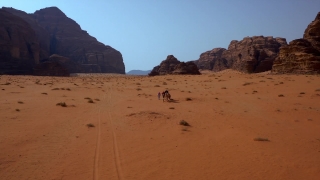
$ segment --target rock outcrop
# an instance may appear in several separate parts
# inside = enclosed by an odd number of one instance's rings
[[[41,76],[70,76],[70,71],[69,73],[68,69],[76,68],[77,67],[72,67],[76,64],[74,62],[67,58],[62,56],[57,55],[53,55],[48,58],[49,59],[44,60],[39,64],[36,65],[34,69],[34,75]]]
[[[35,64],[39,62],[39,55],[40,51],[39,42],[36,36],[35,32],[28,23],[21,18],[14,15],[4,10],[0,9],[0,63],[0,74],[32,74],[32,68]]]
[[[181,62],[176,58],[172,55],[168,55],[166,59],[161,62],[160,65],[154,67],[152,71],[149,74],[149,76],[161,75],[172,74],[189,74],[193,75],[200,74],[199,69],[198,69],[196,64],[192,62],[186,62],[188,63],[182,62]]]
[[[280,49],[279,55],[274,62],[272,70],[273,73],[280,73],[278,74],[284,73],[307,74],[320,74],[320,11],[316,17],[314,21],[310,23],[305,31],[302,39],[297,39],[290,42],[288,46],[285,46]]]
[[[13,17],[20,20],[18,24],[23,20],[23,24],[20,28],[15,28],[19,34],[21,30],[22,35],[16,36],[23,39],[30,38],[34,38],[34,43],[31,44],[38,47],[37,58],[34,54],[33,60],[35,64],[40,63],[45,59],[48,59],[50,55],[55,54],[69,58],[72,61],[77,64],[77,69],[68,69],[69,73],[75,71],[79,73],[118,73],[125,74],[125,68],[121,53],[113,48],[105,45],[99,42],[80,27],[76,22],[69,18],[59,9],[55,7],[50,7],[39,10],[32,14],[28,14],[22,11],[11,8],[3,8],[0,10],[9,13]],[[7,24],[5,30],[2,30],[0,36],[4,36],[9,33],[6,29],[13,27],[17,24],[14,19],[7,19],[10,17],[5,17],[0,19],[11,22],[13,24]],[[29,29],[34,33],[33,36],[28,36],[23,33],[26,28]],[[1,59],[0,62],[6,61],[13,56]],[[27,68],[32,72],[33,66]],[[0,66],[0,72],[4,72]],[[15,69],[13,67],[12,72],[14,73]],[[31,48],[36,48],[32,46]]]
[[[219,71],[228,68],[226,63],[228,63],[221,58],[224,51],[226,51],[226,49],[224,48],[215,48],[210,51],[207,51],[201,54],[199,60],[193,62],[198,66],[198,68],[201,70],[208,70]]]
[[[270,36],[266,37],[262,36],[255,36],[251,37],[247,37],[240,41],[235,40],[231,41],[229,46],[227,50],[223,48],[216,48],[210,51],[201,54],[199,60],[196,61],[196,63],[200,69],[204,69],[216,71],[220,71],[229,68],[248,73],[256,73],[271,70],[274,59],[277,57],[280,47],[286,45],[286,39],[282,38],[274,38]]]

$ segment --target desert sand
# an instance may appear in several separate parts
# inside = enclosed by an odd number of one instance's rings
[[[143,76],[107,75],[100,74],[71,77],[10,76],[4,75],[0,76],[0,180],[92,180],[113,179],[125,180],[169,180],[173,179],[190,180],[198,179],[219,180],[227,179],[244,180],[252,179],[279,180],[320,180],[320,76],[300,75],[244,74],[229,70],[217,73],[205,72],[201,75],[172,75],[152,77]],[[169,102],[158,100],[157,93],[166,89],[170,91],[173,100]],[[179,125],[180,120],[188,122],[190,126]],[[66,107],[57,104],[62,102],[66,103]]]

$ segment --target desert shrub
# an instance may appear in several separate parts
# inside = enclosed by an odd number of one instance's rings
[[[88,128],[95,127],[94,124],[90,123],[86,125]]]
[[[67,107],[66,103],[64,102],[60,102],[55,105],[58,106]]]
[[[21,110],[19,109],[14,109],[18,112]]]
[[[19,104],[25,104],[21,101],[18,101]]]
[[[174,107],[170,107],[169,109],[176,109]]]
[[[191,101],[192,99],[188,97],[187,99],[186,97],[186,101]]]
[[[40,94],[49,95],[46,93],[42,93]]]
[[[137,91],[143,90],[140,88],[136,88]]]
[[[155,85],[154,87],[161,87],[159,85]]]
[[[253,141],[269,141],[269,139],[268,138],[264,138],[258,137],[253,139],[255,140]]]
[[[181,125],[186,126],[190,126],[190,124],[184,120],[182,120],[178,123]]]
[[[163,82],[163,85],[167,85],[167,83],[165,82]]]
[[[283,94],[279,94],[278,97],[284,97],[284,95]]]
[[[246,86],[254,83],[251,82],[247,82],[242,85],[244,86]]]
[[[61,88],[54,88],[51,90],[59,90]]]
[[[89,98],[88,103],[94,103],[94,102],[91,98],[90,100]]]

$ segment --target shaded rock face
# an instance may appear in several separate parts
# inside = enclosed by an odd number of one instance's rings
[[[154,67],[152,71],[149,74],[149,76],[161,75],[172,74],[200,74],[196,64],[192,62],[186,62],[188,63],[181,62],[176,58],[172,55],[168,55],[166,59],[161,62],[160,65]]]
[[[280,49],[279,55],[274,62],[272,70],[273,73],[284,73],[307,74],[320,74],[320,11],[314,21],[310,23],[305,31],[302,39],[297,39],[290,42],[288,46],[285,46]]]
[[[229,68],[248,73],[256,73],[271,70],[274,59],[276,58],[279,51],[280,47],[286,45],[286,39],[282,38],[278,38],[259,36],[255,36],[251,37],[247,37],[240,41],[232,40],[227,50],[220,48],[216,48],[210,51],[201,54],[199,59],[196,63],[200,69],[204,69],[216,71],[220,71]]]
[[[272,69],[273,62],[277,56],[279,51],[280,47],[287,44],[285,38],[278,38],[258,36],[249,37],[245,38],[241,41],[232,41],[229,46],[227,51],[222,55],[227,61],[231,68],[242,72],[251,73],[256,73],[261,72],[268,71]]]
[[[39,58],[34,61],[38,62],[44,59],[48,59],[51,54],[58,54],[68,58],[78,64],[77,67],[76,72],[89,73],[125,73],[125,68],[121,53],[118,51],[97,41],[94,37],[90,36],[87,32],[82,30],[80,26],[74,21],[66,16],[62,11],[55,7],[48,8],[45,8],[37,11],[33,14],[28,14],[22,11],[16,10],[12,8],[2,8],[2,10],[9,12],[13,15],[19,17],[24,20],[35,33],[39,48]],[[68,69],[69,72],[73,72],[74,68],[72,69]]]
[[[193,62],[198,66],[199,69],[204,70],[208,70],[219,71],[228,68],[226,62],[221,58],[222,54],[226,49],[224,48],[215,48],[210,51],[207,51],[201,54],[199,60]]]
[[[39,55],[40,51],[39,42],[36,36],[35,31],[31,28],[29,24],[22,19],[7,12],[1,9],[0,10],[0,64],[0,74],[32,74],[32,68],[39,60]]]
[[[172,72],[172,74],[185,74],[200,75],[199,69],[198,68],[196,64],[192,62],[182,62],[178,64],[177,64]]]

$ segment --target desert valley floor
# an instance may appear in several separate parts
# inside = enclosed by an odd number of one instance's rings
[[[113,179],[144,180],[229,179],[246,180],[250,179],[295,180],[319,180],[320,174],[320,76],[310,75],[272,75],[267,73],[257,74],[244,74],[227,70],[216,73],[204,73],[200,75],[170,75],[153,77],[116,75],[84,75],[73,77],[0,76],[0,180],[84,180]],[[170,103],[157,99],[157,92],[169,89],[173,99]],[[191,126],[183,126],[178,123],[182,120],[188,122]],[[64,101],[67,106],[61,105],[56,105]]]

